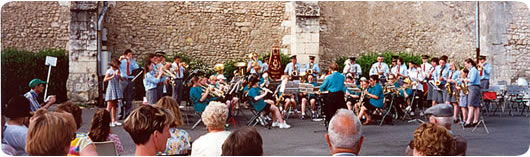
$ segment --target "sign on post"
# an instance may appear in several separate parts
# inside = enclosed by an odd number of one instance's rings
[[[50,56],[46,56],[45,65],[48,65],[49,67],[47,78],[47,81],[48,85],[46,85],[46,87],[44,95],[44,100],[46,100],[47,94],[47,90],[49,85],[49,81],[51,70],[52,66],[55,67],[57,62],[57,58],[55,57]]]

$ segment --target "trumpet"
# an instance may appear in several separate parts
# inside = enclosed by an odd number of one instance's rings
[[[223,91],[218,89],[214,87],[213,87],[211,92],[209,92],[209,96],[222,98],[226,97],[224,95],[224,92]],[[208,88],[207,86],[201,85],[200,87],[203,92],[205,92]]]
[[[477,69],[478,71],[482,71],[483,69],[483,68],[482,64],[477,64]]]

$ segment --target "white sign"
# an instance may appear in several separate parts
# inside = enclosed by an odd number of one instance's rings
[[[57,58],[56,57],[46,56],[45,66],[46,65],[56,66],[57,60]]]

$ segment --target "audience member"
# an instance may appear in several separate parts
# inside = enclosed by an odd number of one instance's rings
[[[178,103],[173,98],[168,96],[163,96],[155,105],[155,106],[166,109],[173,114],[175,119],[173,124],[172,122],[169,127],[169,131],[171,135],[167,142],[165,151],[160,154],[162,155],[189,155],[191,148],[191,137],[188,132],[183,129],[177,128],[180,127],[184,124],[181,112]]]
[[[154,107],[150,105],[144,105],[137,108],[126,118],[124,128],[130,135],[136,145],[136,149],[135,156],[153,156],[160,152],[165,151],[167,141],[170,136],[169,129],[169,125],[173,123],[173,115],[169,112],[164,109],[158,107]]]
[[[77,130],[81,127],[82,119],[82,112],[81,108],[77,105],[76,105],[71,102],[65,102],[65,103],[58,105],[57,106],[56,111],[59,112],[64,112],[69,113],[73,116],[76,123],[76,130]],[[87,133],[86,133],[78,131],[76,133],[76,137],[75,139],[71,141],[70,146],[69,153],[68,151],[68,156],[91,155],[98,155],[96,154],[80,154],[81,150],[79,146],[82,142],[80,142],[88,137]],[[95,153],[95,152],[96,151],[92,152]]]
[[[424,123],[417,128],[413,134],[414,138],[411,144],[411,148],[413,149],[413,156],[451,156],[454,152],[455,146],[455,142],[454,138],[448,131],[448,130],[442,127],[435,124],[429,123]]]
[[[7,105],[3,111],[9,119],[2,132],[3,137],[2,142],[14,148],[16,151],[15,155],[20,156],[27,155],[25,150],[26,142],[26,136],[28,132],[28,128],[26,126],[28,125],[28,121],[31,116],[30,109],[30,104],[29,100],[24,97],[25,96],[15,96],[10,99]]]
[[[335,114],[331,119],[329,123],[328,132],[326,135],[327,142],[330,149],[331,155],[336,156],[355,156],[359,154],[364,138],[362,134],[362,128],[360,120],[356,116],[353,111],[345,109],[338,109]]]
[[[2,136],[2,142],[1,147],[2,145],[2,152],[3,152],[8,155],[15,156],[16,154],[16,150],[11,146],[5,143],[4,144],[3,138],[4,140],[4,134],[0,135]],[[6,117],[4,115],[5,110],[5,105],[2,105],[2,111],[4,111],[4,112],[0,112],[2,113],[1,116],[2,129],[5,128],[6,121],[5,119]],[[4,131],[3,129],[2,132]]]
[[[71,114],[66,113],[62,112],[49,112],[45,109],[39,109],[31,119],[27,135],[26,146],[25,148],[28,154],[32,156],[63,156],[67,155],[70,146],[70,142],[75,138],[76,126],[75,121]]]
[[[222,156],[263,156],[263,143],[261,135],[257,132],[256,128],[252,127],[244,127],[246,128],[241,128],[234,131],[230,134],[224,142],[222,146]]]
[[[31,112],[34,112],[40,108],[48,109],[51,105],[55,103],[56,99],[55,96],[51,95],[47,100],[42,101],[42,99],[39,99],[39,94],[43,93],[45,88],[45,84],[47,84],[48,83],[39,79],[34,79],[29,82],[29,87],[32,89],[23,95],[29,100],[31,104],[30,106]]]
[[[434,106],[433,106],[425,110],[425,116],[426,114],[429,118],[429,122],[435,124],[448,130],[449,133],[455,137],[453,138],[457,141],[456,142],[455,154],[451,154],[451,155],[460,156],[464,156],[466,153],[467,145],[467,141],[463,136],[455,135],[451,129],[451,126],[453,119],[452,120],[453,114],[453,109],[452,105],[448,104],[439,104]],[[409,143],[409,145],[407,148],[406,153],[408,155],[413,155],[413,152],[411,147]]]
[[[81,155],[87,154],[91,153],[95,151],[95,146],[91,145],[91,142],[101,142],[110,141],[114,142],[115,148],[119,156],[123,151],[123,147],[119,138],[118,135],[112,133],[112,131],[109,124],[111,123],[111,117],[110,113],[106,110],[100,109],[98,109],[95,113],[92,120],[88,135],[88,139],[87,137],[86,140],[82,140],[80,145]]]
[[[228,115],[228,109],[226,105],[222,103],[213,101],[209,103],[206,107],[202,114],[202,120],[208,129],[208,133],[200,137],[193,143],[191,155],[194,156],[220,156],[222,151],[222,145],[227,137],[229,136],[230,132],[224,130],[224,126]]]

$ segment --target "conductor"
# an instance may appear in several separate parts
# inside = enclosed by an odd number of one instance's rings
[[[325,92],[325,91],[329,92],[325,100],[325,106],[323,109],[325,113],[325,116],[326,126],[329,121],[335,113],[337,109],[342,108],[346,108],[346,104],[344,98],[344,83],[345,79],[344,75],[338,72],[338,66],[335,62],[329,66],[329,70],[333,73],[327,77],[326,78],[323,83],[320,87],[320,92]]]

